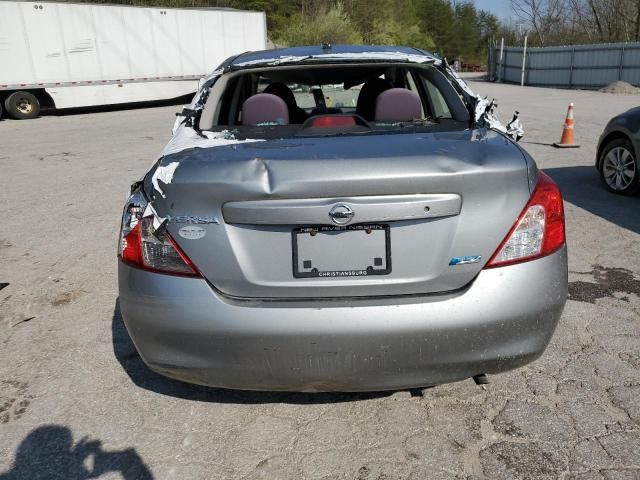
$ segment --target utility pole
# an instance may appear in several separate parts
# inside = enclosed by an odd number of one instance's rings
[[[521,86],[524,86],[525,70],[526,53],[527,45],[527,36],[525,33],[524,40],[524,44],[522,57],[522,61],[521,82]]]
[[[500,84],[502,78],[503,62],[504,41],[504,37],[501,38],[501,43],[499,59],[499,65],[498,70],[497,80]]]

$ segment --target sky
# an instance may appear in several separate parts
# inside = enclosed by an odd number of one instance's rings
[[[510,0],[474,0],[474,3],[477,9],[489,11],[495,15],[501,20],[507,20],[513,17],[511,9],[511,4]]]

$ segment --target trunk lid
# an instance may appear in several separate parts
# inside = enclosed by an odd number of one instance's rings
[[[259,298],[321,298],[435,293],[459,289],[472,281],[501,242],[529,198],[528,167],[523,155],[512,142],[492,131],[481,129],[454,132],[283,139],[237,144],[205,149],[195,148],[165,156],[160,163],[161,167],[174,164],[172,181],[162,185],[162,195],[155,193],[154,204],[159,215],[169,218],[168,231],[214,288],[229,296]],[[321,276],[307,275],[315,264],[322,271],[355,271],[370,256],[371,274]],[[204,216],[219,222],[198,225],[199,235],[180,235],[185,222],[198,222]],[[336,225],[329,215],[333,208],[339,222],[349,217],[349,236],[335,231]],[[316,235],[304,227],[321,227]],[[477,263],[456,262],[462,258],[473,259]]]

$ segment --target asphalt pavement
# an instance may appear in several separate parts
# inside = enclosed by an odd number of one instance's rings
[[[472,89],[497,99],[503,121],[518,108],[527,133],[521,144],[560,185],[566,200],[570,276],[569,301],[551,344],[541,359],[523,368],[490,378],[490,384],[480,388],[471,380],[420,390],[359,394],[261,393],[219,390],[187,385],[155,375],[144,366],[122,324],[117,298],[116,247],[120,213],[130,184],[142,176],[167,142],[177,106],[41,117],[35,121],[0,121],[0,479],[343,479],[371,480],[410,479],[640,479],[640,197],[626,198],[606,193],[593,166],[597,138],[610,116],[640,104],[640,96],[509,86],[470,81]],[[575,102],[577,149],[557,150],[550,145],[559,140],[568,102]]]

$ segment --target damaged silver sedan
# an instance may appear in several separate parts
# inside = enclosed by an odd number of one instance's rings
[[[123,214],[119,250],[119,291],[122,316],[140,355],[150,368],[166,376],[198,384],[237,389],[311,391],[358,391],[422,387],[516,368],[539,358],[550,341],[564,306],[567,289],[567,259],[562,198],[558,188],[515,142],[523,133],[517,114],[506,128],[497,120],[494,103],[475,95],[448,65],[437,57],[413,48],[326,45],[247,53],[228,60],[203,83],[190,106],[179,115],[171,141],[143,180],[134,184]]]

